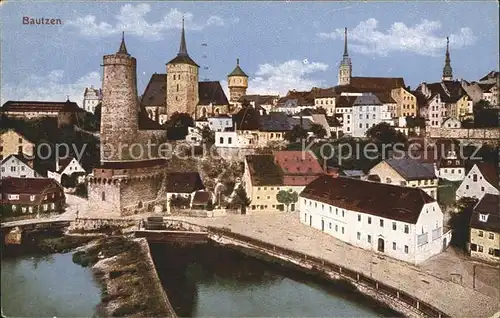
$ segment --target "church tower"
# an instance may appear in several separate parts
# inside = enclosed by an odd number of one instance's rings
[[[123,33],[119,50],[114,54],[103,56],[103,73],[102,96],[101,123],[100,132],[101,154],[101,162],[114,161],[131,160],[127,145],[131,145],[137,142],[138,128],[138,117],[139,111],[136,75],[136,59],[127,52]]]
[[[445,65],[443,69],[442,81],[450,81],[453,79],[451,63],[449,49],[449,39],[447,36],[447,44],[445,60]]]
[[[351,60],[348,54],[347,45],[347,28],[345,28],[344,43],[344,52],[342,60],[339,67],[338,76],[338,85],[349,85],[350,83],[351,78],[352,74],[352,65]]]
[[[237,64],[234,70],[227,76],[228,80],[228,86],[230,94],[230,102],[233,103],[238,102],[239,98],[246,95],[246,91],[248,87],[248,77],[243,70],[239,67],[239,57],[237,60]]]
[[[168,119],[174,112],[187,113],[194,117],[195,115],[196,106],[199,100],[198,91],[199,66],[192,60],[188,54],[185,37],[184,22],[184,17],[182,23],[181,39],[180,44],[179,51],[176,57],[167,63],[167,81],[166,85],[167,89],[166,100],[166,113]]]

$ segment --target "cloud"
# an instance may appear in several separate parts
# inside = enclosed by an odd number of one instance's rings
[[[320,80],[316,80],[309,77],[311,75],[316,72],[325,71],[328,69],[328,65],[323,63],[294,60],[290,60],[277,65],[267,64],[260,64],[255,76],[249,80],[248,94],[276,94],[285,95],[288,91],[293,89],[300,90],[308,90],[312,88],[321,86],[323,82]]]
[[[60,70],[54,70],[49,73],[41,76],[37,75],[31,75],[24,79],[19,83],[2,85],[1,105],[9,100],[25,100],[48,101],[65,101],[68,95],[71,101],[76,101],[81,108],[82,105],[83,95],[85,88],[90,86],[101,87],[101,76],[98,71],[90,72],[81,77],[74,82],[70,83],[67,80],[64,71]]]
[[[412,52],[416,54],[431,56],[442,55],[446,45],[446,36],[440,36],[435,34],[441,29],[441,23],[437,21],[422,20],[422,22],[413,26],[408,26],[402,22],[393,23],[389,29],[385,32],[378,29],[378,20],[371,18],[361,22],[353,29],[348,31],[349,50],[365,54],[377,54],[381,56],[386,56],[392,52]],[[457,49],[471,45],[475,42],[476,38],[470,28],[461,28],[458,32],[450,34],[450,45],[451,49]],[[332,32],[328,33],[318,33],[318,37],[329,39],[344,39],[344,29],[336,29]]]
[[[159,20],[155,22],[146,20],[146,16],[151,10],[150,5],[146,3],[137,5],[127,4],[121,6],[119,14],[115,15],[116,22],[113,25],[107,22],[98,22],[96,16],[92,15],[87,15],[65,23],[74,28],[78,29],[81,35],[92,37],[96,37],[107,36],[121,33],[123,31],[129,34],[143,37],[152,41],[157,41],[162,39],[162,33],[167,30],[180,28],[183,16],[185,20],[185,28],[189,30],[201,30],[210,26],[223,26],[227,23],[219,16],[210,16],[205,22],[195,21],[192,13],[186,12],[182,12],[175,8],[171,9]],[[228,22],[230,24],[238,23],[238,19],[233,19]]]

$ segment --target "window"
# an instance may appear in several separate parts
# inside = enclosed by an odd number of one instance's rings
[[[409,251],[409,249],[407,245],[406,244],[404,247],[404,251],[407,255]]]
[[[179,84],[176,85],[177,92],[179,92]]]
[[[404,233],[408,234],[409,232],[409,226],[408,225],[404,225]]]
[[[481,189],[482,192],[486,191],[485,190],[484,186],[482,186]]]
[[[395,249],[396,251],[397,244],[396,246],[396,242],[393,242],[392,246],[394,251]]]
[[[330,205],[329,209],[329,213],[332,213],[332,207]]]
[[[344,234],[344,227],[342,227],[341,230],[342,234]]]
[[[16,171],[16,167],[15,166],[11,166],[11,172],[15,172]]]
[[[466,189],[468,190],[469,189],[469,185],[466,185]]]
[[[473,181],[476,182],[477,182],[477,174],[473,174]]]
[[[23,152],[23,147],[21,146],[18,147],[18,152],[21,153]]]
[[[359,223],[361,220],[361,216],[362,215],[358,214],[358,219]]]
[[[480,230],[478,234],[479,237],[483,237],[484,236],[483,231]]]
[[[483,222],[487,222],[488,216],[487,214],[479,214],[479,220]]]
[[[22,138],[18,138],[18,142],[21,143],[23,142],[23,139]]]
[[[371,217],[368,217],[368,224],[371,224]]]
[[[8,197],[9,200],[19,200],[19,195],[15,194],[9,194]]]
[[[335,225],[335,231],[338,232],[338,225]]]
[[[478,245],[478,252],[481,252],[482,254],[483,250],[483,246],[482,245]]]
[[[493,240],[494,238],[494,233],[489,233],[488,236],[489,239]]]
[[[384,220],[382,219],[380,219],[380,227],[384,227]]]
[[[342,217],[346,216],[345,215],[345,211],[343,209],[342,211]]]
[[[396,222],[393,222],[392,224],[392,228],[393,230],[397,230],[397,226]]]
[[[30,195],[30,201],[34,201],[35,199],[35,195]]]
[[[330,221],[329,224],[329,229],[332,229],[332,225]]]
[[[494,249],[493,248],[489,248],[488,250],[488,254],[490,255],[494,255]]]
[[[105,192],[102,192],[101,197],[103,202],[104,200],[105,202]]]
[[[367,238],[368,243],[371,243],[371,235],[368,235]]]
[[[228,144],[232,144],[232,137],[228,137]]]
[[[357,240],[360,240],[361,238],[361,233],[359,232],[357,232]]]
[[[477,251],[477,245],[476,244],[472,244],[470,245],[471,251]]]
[[[223,142],[224,138],[222,137],[220,137],[220,144],[221,144],[225,143]]]

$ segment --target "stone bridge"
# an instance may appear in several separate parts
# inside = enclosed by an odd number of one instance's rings
[[[22,242],[22,238],[23,234],[34,232],[38,232],[50,230],[64,230],[70,226],[71,222],[68,220],[48,220],[32,219],[30,220],[26,220],[15,222],[11,222],[2,224],[0,230],[1,234],[4,239],[5,244],[19,244]]]

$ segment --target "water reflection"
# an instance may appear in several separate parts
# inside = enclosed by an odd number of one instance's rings
[[[354,302],[351,294],[345,295],[333,286],[325,286],[312,282],[310,277],[268,263],[229,249],[213,245],[175,246],[163,244],[151,244],[151,250],[160,279],[174,308],[179,316],[329,316],[354,316],[365,317],[386,314],[394,316],[393,312],[387,313]]]

